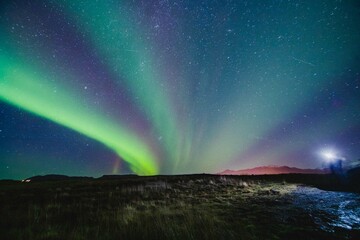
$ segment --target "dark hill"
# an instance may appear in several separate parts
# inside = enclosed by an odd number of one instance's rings
[[[48,174],[50,175],[40,175],[31,177],[26,179],[26,180],[30,180],[31,182],[48,181],[56,181],[73,180],[87,180],[94,179],[91,177],[72,177],[64,175],[52,174]]]
[[[283,166],[260,166],[262,167],[257,167],[249,169],[237,170],[226,170],[222,172],[218,173],[221,175],[264,175],[283,174],[294,174],[292,173],[301,174],[327,174],[331,172],[327,169],[302,169],[293,167]]]

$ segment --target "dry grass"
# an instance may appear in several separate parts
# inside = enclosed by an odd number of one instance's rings
[[[294,184],[276,183],[230,177],[207,176],[185,177],[159,177],[101,181],[97,180],[56,182],[26,183],[21,184],[15,183],[0,186],[0,210],[1,214],[0,223],[1,239],[290,239],[304,238],[309,239],[337,239],[342,233],[332,233],[320,231],[309,216],[300,209],[293,206],[292,192],[298,187]]]

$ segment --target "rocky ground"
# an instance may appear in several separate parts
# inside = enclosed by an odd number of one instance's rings
[[[360,193],[325,191],[302,184],[276,180],[270,178],[203,175],[191,175],[189,176],[126,177],[120,178],[21,183],[17,182],[0,182],[0,225],[1,239],[360,239]]]

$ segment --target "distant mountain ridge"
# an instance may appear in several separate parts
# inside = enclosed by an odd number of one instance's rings
[[[50,174],[46,175],[39,175],[28,178],[22,181],[26,181],[26,180],[35,182],[36,181],[55,181],[72,180],[79,180],[81,179],[86,180],[93,179],[93,177],[85,177],[71,176],[56,174]]]
[[[257,167],[249,169],[237,170],[230,170],[228,169],[224,171],[216,174],[221,175],[262,175],[283,174],[289,174],[293,173],[306,174],[325,174],[330,173],[330,169],[302,169],[293,167],[283,166],[260,166],[262,167]],[[92,180],[97,179],[101,180],[122,179],[129,179],[139,177],[135,174],[119,175],[104,175],[98,178],[81,176],[71,176],[56,174],[49,174],[47,175],[39,175],[28,178],[21,181],[26,182],[55,181],[78,180]]]
[[[218,173],[220,175],[262,175],[281,174],[295,174],[293,173],[302,174],[326,174],[330,173],[329,169],[304,169],[286,166],[260,166],[262,167],[257,167],[248,169],[236,170],[230,170],[228,169],[222,172]]]

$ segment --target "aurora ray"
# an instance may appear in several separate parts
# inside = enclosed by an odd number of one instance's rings
[[[150,46],[141,36],[142,28],[136,24],[136,18],[132,18],[128,13],[130,9],[126,3],[121,4],[111,1],[107,1],[90,4],[86,2],[64,1],[65,11],[70,13],[84,30],[93,43],[96,51],[100,53],[108,66],[109,70],[119,77],[115,80],[120,83],[124,82],[133,96],[147,115],[152,123],[157,135],[162,137],[167,160],[177,162],[181,160],[176,155],[179,136],[177,126],[177,117],[169,94],[167,86],[168,85],[156,70],[154,58],[149,50]],[[60,4],[57,0],[55,4]]]
[[[114,0],[96,1],[27,1],[13,0],[1,3],[0,14],[0,148],[0,159],[8,168],[0,168],[0,175],[12,177],[11,167],[30,167],[22,162],[20,157],[30,154],[28,148],[16,147],[18,143],[26,144],[36,137],[23,130],[22,123],[39,136],[32,150],[39,155],[55,159],[72,159],[77,169],[82,165],[84,174],[93,175],[99,165],[107,170],[98,170],[99,175],[108,173],[171,174],[201,172],[215,173],[227,168],[236,169],[254,167],[261,165],[289,165],[306,168],[319,167],[313,152],[327,145],[340,145],[350,158],[358,158],[360,146],[360,114],[359,49],[360,35],[359,28],[360,16],[357,1],[228,1],[118,1]],[[43,147],[42,139],[53,139],[53,133],[60,130],[51,124],[44,133],[39,125],[45,119],[80,133],[78,138],[74,136],[68,139],[65,134],[59,138],[62,145],[79,143],[79,150],[71,149],[75,154],[54,152]],[[96,156],[89,156],[89,164],[76,153],[88,151],[86,138],[93,139],[110,149],[129,165],[122,165],[111,156],[98,157],[105,151],[98,146],[91,150],[100,154]],[[58,165],[59,172],[68,172],[63,166]],[[109,170],[108,162],[114,163]]]

